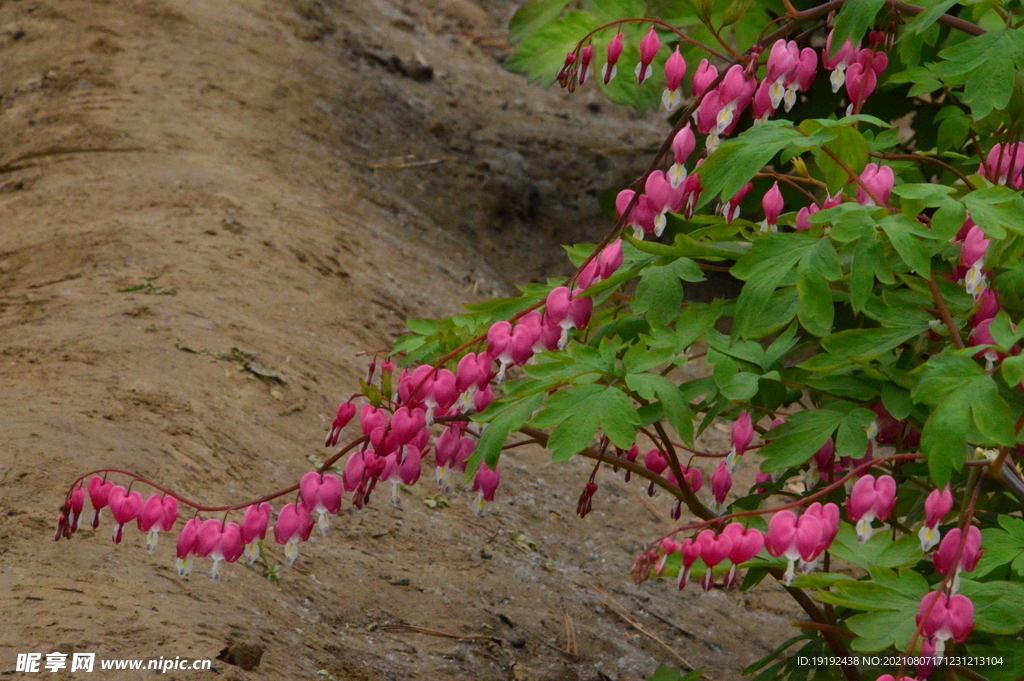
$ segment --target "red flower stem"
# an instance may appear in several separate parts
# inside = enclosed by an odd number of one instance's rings
[[[847,481],[873,467],[893,461],[918,460],[924,458],[919,454],[898,454],[878,459],[873,459],[860,465],[853,469],[846,475],[818,491],[797,501],[776,508],[747,511],[707,519],[703,522],[683,526],[656,540],[649,545],[649,549],[654,549],[659,545],[663,538],[671,538],[680,533],[703,528],[739,518],[771,514],[799,507],[823,497],[842,486]]]
[[[157,484],[142,476],[132,472],[119,469],[99,469],[83,474],[72,483],[69,494],[86,478],[92,475],[112,473],[120,474],[128,477],[133,481],[143,483],[164,494],[176,499],[179,503],[192,508],[199,512],[215,512],[239,510],[284,496],[299,489],[298,483],[289,487],[241,504],[228,506],[206,506],[193,501],[169,489]],[[360,444],[367,441],[368,437],[364,437],[354,441],[326,461],[317,471],[321,473],[328,469],[337,460]]]

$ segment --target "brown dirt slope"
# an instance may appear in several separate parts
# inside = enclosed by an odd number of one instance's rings
[[[645,512],[632,488],[605,474],[594,514],[582,523],[572,513],[587,465],[552,468],[541,452],[525,452],[506,463],[500,501],[480,520],[469,514],[467,493],[452,494],[450,507],[429,509],[421,500],[437,492],[425,483],[404,496],[404,511],[392,509],[383,492],[365,511],[343,510],[330,535],[302,547],[302,557],[275,586],[256,569],[233,564],[216,585],[198,571],[184,581],[174,574],[171,539],[149,556],[134,529],[118,548],[109,541],[110,522],[59,544],[50,541],[58,500],[75,474],[106,466],[132,469],[199,500],[234,503],[291,484],[311,466],[334,406],[352,391],[366,365],[356,352],[385,348],[401,331],[406,317],[451,314],[465,301],[507,292],[510,284],[565,271],[557,243],[596,238],[607,225],[597,213],[595,195],[635,174],[643,158],[634,149],[658,143],[659,121],[634,120],[582,92],[575,100],[535,89],[497,66],[506,49],[501,28],[514,7],[502,2],[367,0],[7,0],[0,3],[0,555],[0,672],[12,675],[17,652],[98,652],[102,658],[214,657],[231,642],[250,642],[265,650],[255,672],[216,660],[227,679],[640,679],[671,654],[608,609],[591,585],[610,593],[646,628],[715,678],[729,678],[786,636],[788,607],[769,591],[750,611],[742,594],[676,592],[665,585],[629,585],[626,571],[642,543],[670,528],[665,498]],[[441,630],[459,639],[379,626],[396,624]],[[268,382],[245,368],[254,362],[282,377]],[[565,655],[567,622],[574,628],[578,654]],[[167,678],[208,679],[211,672],[171,672]]]

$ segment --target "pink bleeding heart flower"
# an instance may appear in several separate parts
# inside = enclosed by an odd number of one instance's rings
[[[287,565],[291,566],[299,555],[298,548],[299,541],[308,541],[314,523],[310,511],[303,502],[286,504],[279,512],[277,522],[274,527],[275,542],[285,546],[285,554]]]
[[[160,530],[170,531],[175,523],[178,515],[177,509],[178,503],[175,498],[154,493],[145,502],[139,514],[137,521],[139,530],[148,533],[146,547],[148,552],[153,553],[158,543]]]
[[[762,205],[765,216],[765,221],[761,227],[761,232],[777,232],[777,221],[784,208],[784,199],[776,181],[772,187],[764,196],[762,200]]]
[[[740,459],[750,446],[755,436],[752,420],[747,410],[742,410],[731,428],[731,438],[732,448],[725,462],[731,474],[738,466]]]
[[[592,63],[594,55],[594,49],[592,45],[586,45],[581,51],[580,65],[579,70],[578,81],[580,85],[584,84],[592,74]]]
[[[428,407],[425,416],[427,426],[433,425],[433,414],[435,410],[445,411],[453,405],[457,396],[456,381],[455,375],[449,369],[440,369],[435,372],[434,380],[430,383],[423,403]]]
[[[326,438],[325,443],[325,447],[332,447],[337,445],[343,433],[345,426],[349,423],[356,413],[356,406],[348,402],[344,402],[339,405],[336,416],[332,422],[331,428]]]
[[[937,653],[937,641],[934,637],[922,636],[922,642],[921,649],[916,666],[916,670],[919,678],[923,680],[929,678],[934,671],[941,660]],[[908,681],[915,681],[907,677],[902,677]]]
[[[767,65],[767,75],[762,85],[766,90],[773,113],[782,103],[786,94],[786,84],[793,80],[793,74],[800,63],[800,50],[795,42],[781,39],[774,43],[769,54]]]
[[[972,524],[967,531],[967,538],[957,564],[954,567],[954,561],[962,539],[962,532],[959,528],[955,528],[947,533],[932,556],[936,572],[942,575],[947,575],[951,569],[955,572],[951,592],[956,594],[959,590],[961,572],[969,573],[975,569],[983,553],[981,549],[982,537],[980,530]]]
[[[365,404],[360,409],[359,416],[361,428],[364,435],[369,435],[374,429],[386,427],[388,420],[387,413],[382,409],[378,409],[369,404]]]
[[[434,451],[435,455],[435,478],[440,488],[448,487],[451,479],[451,466],[459,452],[461,435],[457,427],[453,425],[444,430],[435,443]]]
[[[609,43],[607,54],[608,56],[606,65],[602,68],[602,76],[604,84],[607,85],[615,76],[617,72],[617,62],[623,50],[623,37],[620,32]]]
[[[988,319],[994,318],[1000,310],[1000,305],[998,295],[994,289],[985,289],[978,296],[976,302],[978,309],[972,317],[972,322],[976,326]]]
[[[822,209],[816,204],[811,204],[810,206],[801,208],[798,212],[796,220],[795,227],[798,230],[810,230],[814,225],[809,221],[810,216],[820,211]]]
[[[494,394],[492,389],[490,386],[486,386],[485,388],[477,392],[474,397],[474,406],[477,413],[483,412],[490,404],[494,399]]]
[[[91,522],[91,527],[95,530],[98,526],[102,509],[108,506],[109,500],[109,495],[114,486],[113,482],[105,481],[99,477],[93,477],[88,484],[88,492],[93,511]]]
[[[211,580],[218,581],[220,577],[219,570],[220,563],[224,561],[230,563],[236,562],[243,554],[243,548],[240,526],[234,522],[230,522],[224,525],[218,519],[207,519],[200,527],[197,535],[196,554],[200,557],[209,557],[214,560],[210,575]]]
[[[995,144],[991,149],[981,169],[986,179],[993,183],[1020,188],[1022,173],[1024,169],[1024,142],[1011,145]]]
[[[425,420],[423,416],[423,411],[418,409],[414,412],[407,407],[404,406],[397,409],[393,414],[390,421],[390,427],[395,434],[400,444],[404,445],[411,441],[417,434],[419,430],[425,427]]]
[[[788,561],[788,567],[783,579],[783,584],[791,585],[795,579],[795,568],[798,560],[810,561],[817,557],[822,541],[822,522],[820,517],[814,514],[804,514],[798,519],[792,511],[784,510],[774,514],[769,522],[765,546],[772,557],[785,557]]]
[[[416,484],[420,476],[421,472],[422,452],[420,448],[411,445],[407,448],[405,459],[398,467],[398,474],[403,484],[407,486],[411,486]]]
[[[654,573],[659,576],[663,574],[668,557],[674,553],[680,550],[680,544],[668,537],[664,537],[660,544],[662,554],[660,558],[657,562],[654,568]]]
[[[734,588],[738,583],[737,569],[741,564],[753,559],[764,547],[764,535],[755,528],[745,529],[741,523],[735,522],[726,526],[722,532],[722,535],[729,537],[732,543],[732,548],[727,556],[732,564],[725,581],[725,588]]]
[[[666,60],[665,69],[666,89],[663,93],[662,100],[664,106],[667,112],[672,112],[678,107],[682,100],[682,94],[680,88],[681,82],[686,73],[687,66],[677,46],[675,52]]]
[[[819,556],[830,547],[839,531],[840,515],[839,507],[833,503],[822,505],[819,501],[808,506],[803,515],[817,518],[821,526],[821,532],[816,549],[807,554],[801,555],[801,569],[806,574],[816,569]]]
[[[812,86],[817,73],[818,63],[817,52],[811,48],[804,48],[799,54],[799,58],[796,66],[790,73],[784,84],[786,89],[783,99],[785,111],[789,112],[796,100],[796,92],[807,92]]]
[[[741,66],[737,64],[728,70],[719,87],[721,102],[725,106],[719,117],[717,129],[722,136],[730,136],[739,122],[739,118],[750,104],[757,88],[757,81]]]
[[[703,474],[699,469],[692,467],[683,467],[682,472],[685,481],[690,488],[692,492],[696,494],[703,487]],[[678,482],[673,472],[670,469],[666,474],[666,479],[671,483],[679,487]]]
[[[697,98],[701,97],[715,80],[718,78],[718,71],[716,67],[710,63],[707,59],[702,59],[694,73],[692,84],[693,88],[693,96]]]
[[[771,94],[773,84],[767,79],[763,79],[754,94],[752,102],[752,111],[755,125],[765,122],[776,113],[776,108],[773,104]]]
[[[84,508],[85,490],[83,486],[79,484],[74,490],[71,495],[68,504],[68,509],[71,515],[68,520],[71,534],[76,532],[79,527],[80,519],[82,512]]]
[[[456,373],[456,390],[464,396],[467,396],[471,404],[472,395],[479,387],[481,381],[486,381],[485,373],[487,375],[489,368],[489,357],[487,367],[483,366],[478,358],[476,353],[470,352],[465,355],[458,363]]]
[[[922,551],[928,551],[939,543],[941,536],[938,527],[951,510],[954,502],[949,484],[943,490],[935,489],[927,497],[925,503],[925,523],[919,533]]]
[[[342,474],[342,478],[344,490],[348,492],[354,492],[363,480],[365,468],[364,451],[356,451],[350,454]]]
[[[556,79],[563,87],[567,86],[570,77],[575,69],[573,67],[577,58],[576,53],[571,51],[567,53],[562,66],[556,75]]]
[[[895,507],[897,486],[894,479],[887,475],[880,476],[877,480],[872,475],[866,475],[859,478],[853,487],[847,502],[847,511],[849,519],[856,523],[859,544],[863,544],[870,540],[874,532],[871,523],[877,519],[884,522]]]
[[[112,537],[114,543],[118,544],[123,540],[123,526],[139,517],[144,503],[141,494],[137,491],[128,492],[124,487],[116,486],[110,491],[108,503],[116,523]]]
[[[622,219],[628,208],[629,214],[625,224],[633,229],[633,234],[635,238],[642,239],[646,230],[641,224],[642,218],[645,223],[648,215],[651,217],[651,228],[653,232],[653,216],[647,208],[647,203],[645,198],[641,196],[634,204],[633,201],[637,193],[632,190],[627,189],[619,192],[616,198],[616,212],[617,218]],[[629,210],[631,202],[634,206]]]
[[[755,477],[755,485],[754,492],[757,494],[768,494],[769,491],[766,484],[774,482],[772,475],[769,473],[758,472]]]
[[[877,75],[873,69],[863,66],[859,61],[849,66],[846,75],[845,83],[848,97],[850,103],[846,113],[851,116],[873,92],[877,84]]]
[[[493,324],[489,329],[487,335],[488,355],[499,363],[499,370],[496,380],[499,384],[504,382],[507,367],[512,364],[511,348],[512,326],[508,321],[500,321]]]
[[[673,138],[672,147],[674,162],[667,174],[671,187],[678,188],[686,178],[687,174],[685,164],[696,146],[696,138],[688,122],[684,127],[679,130]]]
[[[616,447],[616,451],[619,456],[621,456],[630,462],[635,462],[638,457],[639,453],[638,445],[634,443],[629,450],[624,452],[620,449]],[[624,476],[624,481],[628,483],[631,478],[631,471],[625,469]],[[617,467],[612,469],[617,472]]]
[[[726,506],[726,499],[733,483],[732,476],[725,461],[722,461],[711,478],[711,485],[715,503],[713,510],[719,516],[724,510]]]
[[[703,190],[700,177],[697,173],[691,173],[682,184],[683,191],[683,214],[686,219],[692,218],[701,194]],[[703,159],[700,159],[695,166],[695,169],[701,165]]]
[[[991,333],[990,329],[993,319],[986,319],[973,328],[970,334],[969,346],[992,346],[996,345],[995,340]],[[990,372],[997,362],[1005,359],[1006,354],[997,350],[992,347],[987,347],[974,354],[974,358],[984,358],[986,361],[986,370]]]
[[[858,184],[857,191],[857,204],[871,206],[877,205],[871,195],[865,190],[865,186],[870,190],[872,194],[880,200],[882,206],[887,205],[895,180],[892,168],[888,166],[879,166],[873,163],[868,163],[859,178],[864,187]]]
[[[614,275],[621,266],[624,259],[622,239],[616,239],[603,250],[598,258],[600,270],[600,279],[603,280],[607,279]]]
[[[992,240],[985,239],[985,232],[976,225],[968,230],[967,235],[964,239],[964,244],[961,248],[961,265],[965,267],[973,267],[980,262],[983,262],[989,246]]]
[[[534,347],[540,339],[542,331],[542,319],[539,313],[523,318],[514,328],[511,341],[511,355],[513,362],[516,366],[523,366],[533,357]]]
[[[651,65],[660,47],[660,41],[653,25],[646,36],[641,40],[640,47],[640,61],[635,70],[638,83],[641,84],[652,75],[652,69]]]
[[[836,471],[835,447],[833,439],[829,438],[823,446],[815,453],[814,458],[815,466],[808,471],[808,483],[809,487],[813,487],[818,481],[824,479],[826,482],[831,483]]]
[[[836,93],[845,81],[846,68],[855,60],[856,50],[849,38],[835,54],[830,57],[832,50],[832,39],[834,34],[834,30],[827,36],[825,48],[822,53],[822,64],[825,69],[833,72],[830,78],[833,93]]]
[[[662,171],[656,170],[649,174],[645,183],[645,189],[648,209],[654,214],[654,235],[659,238],[667,225],[667,213],[670,209],[671,184]]]
[[[493,502],[496,489],[500,483],[500,475],[496,468],[492,470],[486,463],[482,463],[474,478],[473,485],[473,491],[477,491],[478,495],[474,504],[474,512],[479,516],[483,514],[486,502]]]
[[[678,589],[683,589],[689,581],[689,575],[692,566],[700,556],[701,550],[701,546],[692,539],[688,538],[683,540],[680,545],[680,549],[682,557],[682,563],[678,581]]]
[[[587,289],[595,283],[600,281],[600,269],[598,260],[595,256],[586,264],[576,277],[576,283],[580,289]]]
[[[319,514],[317,524],[322,536],[326,535],[328,530],[328,514],[334,515],[340,511],[342,500],[342,483],[333,475],[312,471],[305,474],[300,481],[300,495],[303,505],[311,511]]]
[[[716,145],[718,133],[717,128],[719,116],[724,107],[719,89],[716,88],[705,94],[696,112],[696,121],[698,133],[708,135],[714,134]]]
[[[741,203],[752,188],[752,184],[747,182],[740,190],[721,206],[722,214],[725,216],[727,224],[731,224],[740,214]]]
[[[964,642],[973,630],[974,622],[974,606],[969,598],[959,594],[951,596],[938,591],[931,591],[922,598],[915,620],[926,636],[936,639],[936,657],[942,658],[946,641],[952,639],[958,643]]]
[[[731,537],[723,533],[716,536],[712,530],[704,530],[698,534],[696,542],[700,549],[700,556],[707,568],[702,584],[704,591],[710,591],[714,585],[713,568],[727,558],[733,549],[733,542]]]
[[[453,472],[464,473],[469,459],[475,450],[477,441],[473,438],[468,436],[463,436],[459,442],[459,448],[457,452],[450,462],[450,466]]]
[[[882,676],[878,677],[877,681],[896,681],[892,675],[888,674],[883,674]],[[910,677],[905,676],[901,676],[899,681],[916,681]]]
[[[190,573],[193,565],[192,556],[196,552],[198,532],[203,522],[196,516],[186,522],[178,538],[176,545],[176,567],[179,577],[185,577]]]
[[[260,552],[259,542],[265,539],[272,511],[271,505],[265,501],[257,505],[251,505],[246,509],[241,526],[241,539],[244,546],[243,555],[249,564],[253,563],[259,558]]]
[[[985,275],[983,271],[985,256],[992,240],[985,238],[983,231],[975,225],[968,230],[961,247],[961,266],[969,269],[963,279],[967,292],[977,298],[986,288]]]
[[[652,449],[645,454],[644,460],[644,464],[646,468],[656,475],[661,475],[668,467],[668,461],[662,453],[657,449]],[[653,496],[655,492],[655,486],[652,481],[648,487],[648,495]]]

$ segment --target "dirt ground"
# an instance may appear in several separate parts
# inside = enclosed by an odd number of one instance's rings
[[[405,494],[403,510],[392,509],[383,493],[364,511],[343,510],[328,536],[301,546],[302,558],[273,585],[257,568],[231,564],[218,584],[206,578],[203,564],[185,581],[174,573],[173,535],[150,556],[134,529],[117,548],[109,541],[110,520],[63,543],[51,541],[59,500],[75,475],[98,467],[130,468],[198,500],[232,504],[294,483],[324,452],[321,443],[335,405],[353,392],[366,361],[355,353],[383,349],[403,331],[405,319],[457,313],[461,303],[512,292],[512,285],[566,272],[559,244],[598,239],[609,225],[597,209],[597,195],[636,176],[666,127],[657,116],[639,121],[588,93],[545,92],[502,70],[505,25],[516,5],[499,0],[63,0],[0,0],[0,596],[0,674],[13,677],[17,652],[97,652],[101,658],[214,658],[232,642],[263,649],[255,671],[214,659],[216,673],[227,679],[641,681],[661,662],[679,664],[670,651],[629,624],[600,592],[711,679],[730,679],[791,634],[792,608],[778,587],[767,584],[750,594],[631,584],[627,571],[643,544],[670,529],[667,498],[640,503],[641,487],[602,473],[594,513],[582,522],[573,513],[588,467],[583,461],[552,467],[544,453],[523,448],[505,461],[499,499],[482,519],[472,516],[466,491],[453,494],[447,507],[423,503],[438,492],[429,480]],[[169,672],[167,679],[210,679],[208,672]],[[149,678],[148,672],[99,673],[96,678]],[[723,430],[710,429],[705,445],[725,447]],[[253,362],[280,376],[281,382],[256,377]],[[64,670],[48,678],[81,678]]]

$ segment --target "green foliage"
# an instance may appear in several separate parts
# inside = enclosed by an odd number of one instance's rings
[[[909,651],[921,598],[941,581],[917,537],[927,493],[950,484],[957,499],[953,518],[962,522],[967,509],[982,531],[984,555],[959,588],[975,605],[975,629],[965,648],[972,654],[1024,658],[1024,529],[1018,492],[966,465],[976,449],[1015,453],[1024,419],[1024,359],[1018,352],[1024,337],[1024,200],[1019,189],[981,164],[995,144],[1015,144],[1024,134],[1024,8],[992,2],[932,1],[915,18],[905,13],[876,94],[848,117],[843,93],[832,95],[824,72],[790,112],[754,126],[748,117],[709,154],[701,139],[686,168],[702,182],[694,214],[669,213],[661,238],[639,238],[628,225],[621,234],[625,261],[614,275],[579,292],[595,301],[588,328],[574,330],[565,349],[541,353],[511,376],[489,409],[471,418],[485,426],[466,472],[469,482],[482,462],[495,467],[510,435],[524,426],[544,431],[553,460],[617,455],[634,445],[671,451],[675,464],[702,467],[706,475],[718,464],[676,449],[703,450],[701,435],[716,419],[751,414],[765,444],[748,454],[773,480],[730,501],[751,527],[766,528],[762,507],[813,499],[843,505],[846,489],[818,480],[815,456],[831,439],[842,477],[854,465],[872,466],[869,474],[895,477],[899,502],[884,528],[862,544],[848,514],[829,549],[830,572],[800,575],[794,585],[828,606],[854,652]],[[593,83],[615,101],[648,111],[657,107],[664,81],[661,69],[676,36],[658,22],[662,42],[651,82],[637,87],[631,73],[650,23],[625,20],[656,16],[718,51],[749,48],[784,7],[773,2],[633,0],[532,0],[519,9],[509,30],[515,49],[505,66],[550,85],[569,51],[590,43],[596,50]],[[462,352],[494,323],[540,308],[558,281],[524,287],[521,296],[470,306],[468,313],[442,321],[414,320],[394,348],[408,366],[447,357],[453,371]],[[757,679],[806,679],[811,672],[793,662],[799,655],[832,654],[818,630],[791,639],[745,672]],[[883,0],[845,2],[834,21],[834,48],[888,26],[892,16]],[[985,286],[998,293],[998,315],[986,310],[979,290],[967,289],[961,232],[969,215],[990,242],[981,265]],[[869,163],[890,166],[896,179],[886,206],[861,205],[857,185]],[[758,229],[762,198],[777,179],[785,204],[778,233]],[[608,41],[621,30],[626,45],[611,87],[597,84]],[[745,565],[744,589],[753,588],[787,563],[763,554]],[[694,295],[713,274],[735,280],[739,293],[715,290],[712,302]],[[713,209],[734,196],[749,182],[753,188],[730,223]],[[595,245],[567,246],[570,262],[577,268],[594,253]],[[705,53],[684,41],[679,46],[692,71]],[[1014,663],[985,672],[993,679],[1012,678]],[[673,553],[661,576],[678,575],[682,561]],[[978,345],[981,310],[993,345]],[[961,32],[946,11],[983,28]],[[840,204],[796,219],[800,208],[821,208],[829,198]],[[691,678],[662,667],[651,680]],[[810,31],[826,14],[792,25]],[[704,518],[708,511],[698,504],[689,509]],[[713,57],[723,73],[730,64]],[[835,669],[814,678],[835,678]]]

